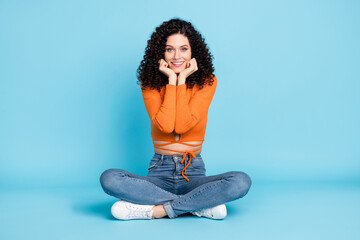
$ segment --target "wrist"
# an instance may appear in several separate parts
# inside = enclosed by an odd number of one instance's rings
[[[186,82],[186,78],[182,76],[179,74],[178,79],[178,85],[184,84]]]
[[[169,79],[169,84],[176,85],[177,81],[177,77],[175,76],[170,76]]]

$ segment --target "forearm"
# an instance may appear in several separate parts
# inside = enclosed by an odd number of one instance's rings
[[[187,88],[183,78],[179,77],[178,80],[178,84],[176,87],[176,108],[175,131],[176,133],[183,134],[188,131],[198,123],[202,119],[207,116],[206,115],[209,107],[216,89],[217,81],[216,77],[214,77],[213,85],[205,84],[202,89],[195,88],[192,93],[190,99],[187,93]]]
[[[177,78],[177,85],[180,85],[185,84],[186,80],[187,79],[179,74]]]
[[[177,76],[172,76],[167,79],[169,80],[168,84],[173,85],[175,85],[176,86],[178,81]]]
[[[164,132],[170,133],[174,131],[175,124],[175,120],[176,98],[176,85],[172,84],[169,81],[169,83],[165,88],[165,94],[164,99],[157,114],[155,118],[153,119],[156,125]]]
[[[175,120],[176,98],[176,86],[173,81],[169,81],[169,82],[165,87],[165,92],[162,98],[160,92],[156,89],[147,88],[142,91],[144,102],[150,118],[153,123],[163,132],[170,133],[174,131]]]

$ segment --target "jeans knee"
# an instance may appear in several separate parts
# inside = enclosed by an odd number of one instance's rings
[[[100,179],[100,183],[102,187],[105,191],[109,190],[113,187],[116,182],[116,173],[120,173],[119,172],[120,169],[108,169],[101,174]]]
[[[232,193],[231,195],[236,199],[244,197],[248,192],[250,188],[252,183],[251,179],[246,173],[239,171],[233,171],[235,172],[230,172],[231,174],[231,179],[233,184],[232,187]]]

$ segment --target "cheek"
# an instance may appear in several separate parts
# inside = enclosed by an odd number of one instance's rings
[[[191,59],[191,52],[189,53],[187,53],[184,57],[185,60],[190,61]]]
[[[169,62],[171,58],[172,57],[168,55],[170,54],[166,53],[164,55],[164,60],[167,62]]]

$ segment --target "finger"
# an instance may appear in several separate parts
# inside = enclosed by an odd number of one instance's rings
[[[195,66],[197,66],[197,63],[195,58],[192,59],[192,64]]]
[[[190,60],[188,64],[190,69],[191,68],[193,67],[193,62]]]
[[[194,65],[196,71],[198,68],[198,67],[195,57],[194,60]]]

